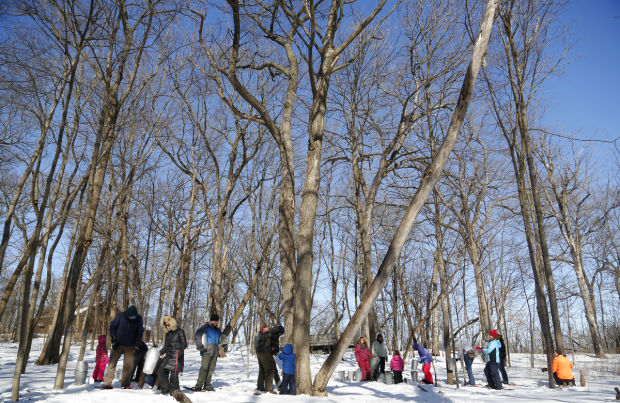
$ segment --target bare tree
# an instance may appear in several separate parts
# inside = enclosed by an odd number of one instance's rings
[[[587,203],[593,193],[589,190],[588,177],[588,172],[581,172],[584,164],[576,156],[571,166],[558,166],[561,160],[557,152],[552,152],[550,148],[541,143],[539,155],[546,169],[551,190],[546,193],[548,203],[551,207],[551,212],[558,222],[562,236],[570,251],[571,263],[576,275],[581,297],[583,301],[586,319],[589,327],[593,350],[597,357],[603,357],[602,343],[597,321],[596,306],[593,287],[594,277],[590,281],[585,269],[583,251],[585,242],[592,233],[598,230],[605,220],[607,212],[602,215],[598,215],[594,222],[586,217],[592,214]]]
[[[498,1],[491,0],[487,4],[481,23],[481,28],[473,49],[472,58],[463,81],[463,85],[444,141],[428,168],[424,172],[417,191],[413,197],[411,202],[383,260],[374,281],[364,296],[353,317],[345,329],[333,351],[326,360],[316,376],[313,388],[316,394],[324,395],[327,383],[343,354],[348,344],[379,293],[390,277],[395,265],[397,258],[414,223],[416,217],[438,180],[450,152],[456,140],[458,133],[465,118],[475,83],[489,40],[497,7]]]

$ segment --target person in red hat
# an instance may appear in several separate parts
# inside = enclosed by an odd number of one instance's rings
[[[502,390],[502,382],[499,374],[500,356],[500,351],[501,345],[497,338],[497,332],[495,329],[489,332],[490,340],[487,347],[482,350],[488,356],[488,360],[484,370],[484,373],[487,379],[488,386],[494,389]]]

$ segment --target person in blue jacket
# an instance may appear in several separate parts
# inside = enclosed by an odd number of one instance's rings
[[[282,360],[282,366],[283,374],[280,394],[287,394],[296,395],[295,367],[295,358],[296,356],[293,352],[293,348],[292,344],[287,344],[282,348],[282,352],[277,357]]]
[[[216,313],[211,313],[210,320],[197,330],[195,334],[195,340],[196,348],[200,351],[201,359],[201,365],[196,385],[191,389],[194,391],[214,391],[211,382],[212,376],[215,369],[217,360],[219,353],[219,346],[222,333],[218,325],[220,316]]]
[[[494,389],[502,390],[502,383],[499,372],[500,362],[500,351],[501,345],[497,338],[497,332],[495,329],[489,332],[490,340],[486,348],[482,350],[488,358],[487,362],[484,369],[484,373],[487,379],[488,386]]]
[[[112,350],[109,363],[103,379],[103,389],[112,389],[112,382],[114,378],[117,363],[121,356],[124,355],[121,383],[121,387],[126,389],[131,387],[131,377],[134,367],[134,355],[138,348],[144,332],[142,317],[138,313],[137,309],[133,304],[124,312],[118,313],[110,325],[109,329],[112,346]]]
[[[423,364],[423,371],[425,376],[422,382],[426,384],[433,384],[433,378],[430,370],[432,359],[427,349],[417,343],[417,339],[413,335],[413,348],[417,350],[419,355],[419,360],[417,360]]]

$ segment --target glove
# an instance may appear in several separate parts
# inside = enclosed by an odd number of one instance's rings
[[[133,346],[134,352],[135,353],[139,351],[139,346],[140,345],[136,344]]]
[[[415,336],[413,336],[413,342],[416,343],[417,343],[417,340]]]
[[[481,351],[482,349],[483,348],[478,346],[474,348],[478,351]]]
[[[548,368],[542,368],[541,371],[543,372],[547,372],[548,370]]]
[[[113,341],[112,344],[112,350],[116,350],[118,348],[119,344],[117,341]]]

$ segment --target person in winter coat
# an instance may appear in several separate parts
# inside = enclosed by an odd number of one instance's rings
[[[215,369],[217,360],[219,353],[219,346],[222,333],[218,326],[219,320],[219,315],[213,312],[210,316],[209,321],[199,328],[195,334],[195,340],[196,348],[200,351],[201,359],[201,365],[196,385],[191,389],[195,391],[214,391],[211,382],[212,376]]]
[[[278,356],[279,359],[282,360],[282,366],[283,374],[280,394],[287,394],[296,395],[295,367],[295,358],[296,356],[293,352],[293,348],[292,344],[287,344],[282,348],[282,352]]]
[[[277,371],[274,356],[279,353],[279,339],[284,333],[284,329],[280,324],[270,329],[268,325],[263,324],[260,332],[255,341],[255,347],[259,365],[259,372],[257,382],[257,389],[264,392],[273,393],[273,383],[274,375]]]
[[[96,359],[95,368],[93,372],[92,376],[95,382],[102,382],[104,375],[106,366],[109,361],[106,344],[106,335],[98,335],[98,344],[96,350]]]
[[[423,371],[425,376],[422,382],[426,384],[433,384],[433,378],[430,370],[432,359],[427,349],[421,345],[418,344],[415,335],[413,338],[413,348],[418,351],[419,357],[418,361],[423,364]]]
[[[372,356],[370,349],[368,345],[366,337],[362,336],[357,344],[355,348],[355,357],[362,373],[362,380],[365,381],[370,380],[370,370],[369,363]]]
[[[557,349],[554,352],[554,359],[552,364],[552,368],[553,374],[555,381],[558,386],[563,385],[570,385],[575,386],[575,381],[572,370],[573,366],[569,359],[564,355],[562,354],[561,350]],[[543,371],[547,370],[545,367]]]
[[[378,333],[375,341],[373,341],[372,346],[371,353],[375,356],[379,358],[379,361],[374,369],[373,374],[373,380],[377,380],[379,373],[385,373],[385,365],[388,355],[388,351],[382,335],[383,334]]]
[[[488,360],[485,366],[484,371],[487,381],[489,387],[500,390],[502,389],[502,382],[499,374],[500,352],[501,345],[497,337],[498,337],[497,332],[495,329],[489,332],[491,339],[488,344],[487,347],[482,350],[488,358]]]
[[[165,355],[158,371],[157,377],[162,395],[172,395],[177,401],[184,401],[184,394],[180,391],[179,382],[179,373],[183,372],[184,364],[184,350],[187,346],[186,336],[184,330],[178,327],[175,318],[168,316],[164,316],[161,322],[161,324],[165,332],[164,346],[160,351],[160,355]]]
[[[468,385],[475,385],[475,380],[472,369],[472,365],[475,357],[475,352],[471,342],[466,338],[461,338],[460,343],[460,355],[465,365],[468,376]]]
[[[403,382],[402,373],[404,367],[404,363],[402,358],[398,350],[394,350],[393,357],[390,362],[390,367],[392,370],[394,375],[393,379],[395,384]]]
[[[117,363],[121,356],[124,355],[121,383],[121,387],[126,389],[131,388],[131,382],[132,372],[134,368],[134,355],[142,338],[144,330],[142,318],[138,313],[137,309],[133,304],[124,312],[118,313],[110,325],[109,329],[112,345],[112,350],[109,363],[103,379],[103,389],[112,389],[112,382],[114,378]]]
[[[507,359],[506,346],[504,342],[502,334],[498,334],[498,340],[500,344],[499,357],[500,355],[499,371],[502,378],[502,380],[503,384],[507,384],[509,383],[508,378],[508,376],[505,368]]]

